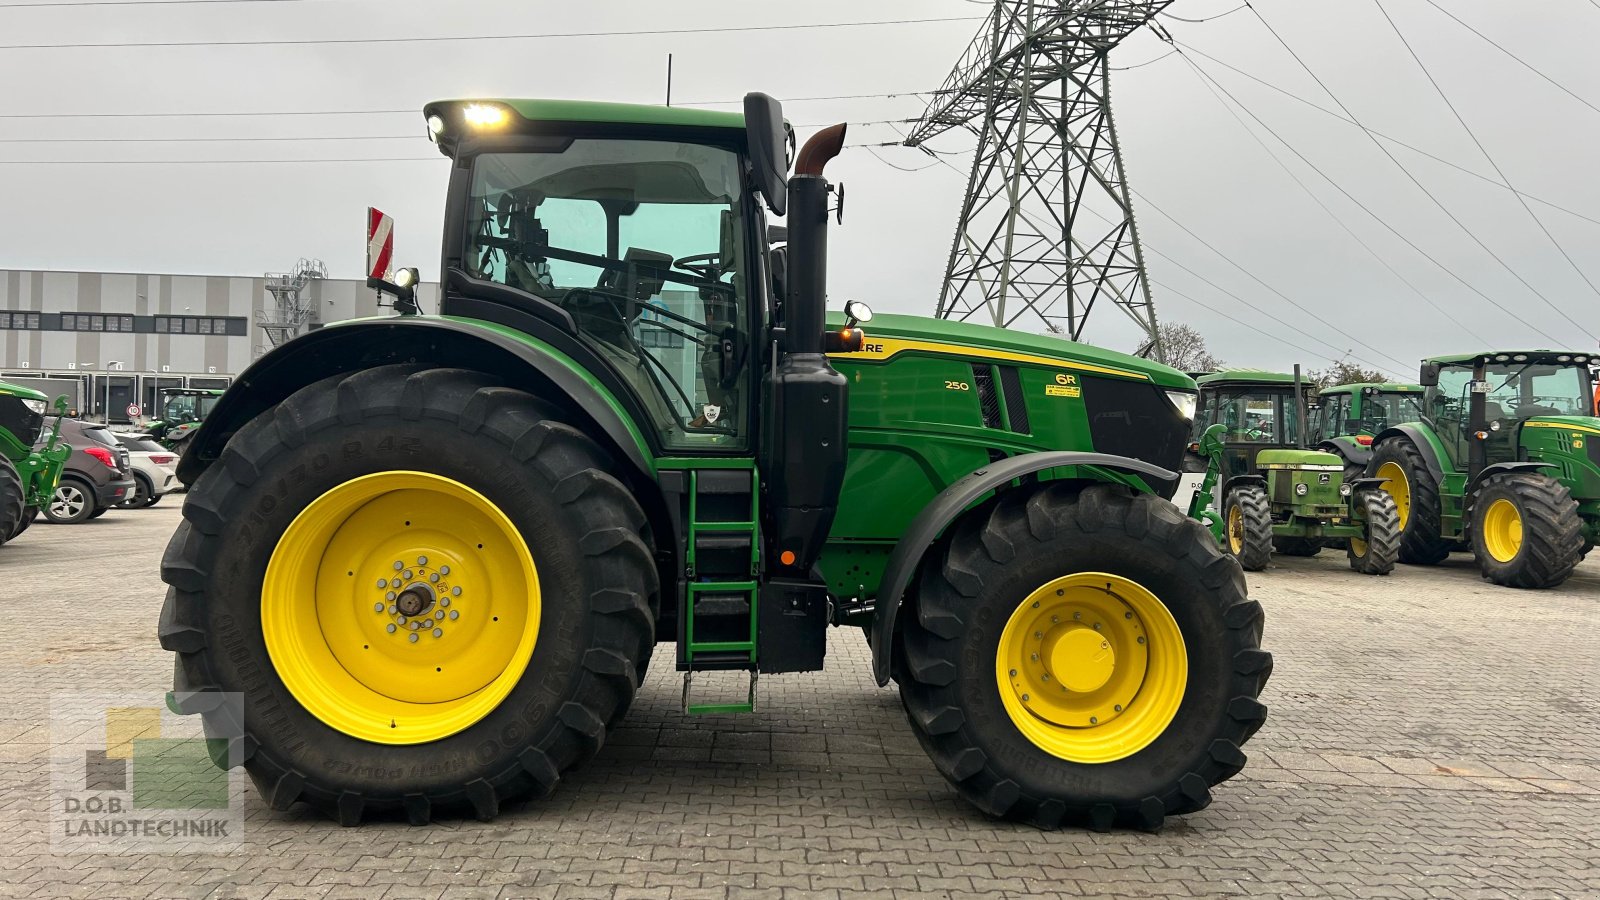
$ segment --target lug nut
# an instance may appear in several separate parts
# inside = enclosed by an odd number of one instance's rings
[[[397,589],[401,587],[403,583],[402,579],[398,578],[391,579],[390,586],[393,588]]]
[[[1146,638],[1140,635],[1137,639],[1137,643],[1142,644],[1146,644]]]
[[[460,596],[462,592],[461,587],[457,586],[451,589],[451,594],[454,596]]]
[[[435,618],[440,620],[444,619],[446,614],[443,610],[437,610],[435,613]]]
[[[1051,619],[1052,624],[1055,624],[1059,623],[1059,617],[1052,614]]]
[[[1116,712],[1121,712],[1123,709],[1123,705],[1118,704],[1113,707]]]
[[[420,566],[427,564],[427,556],[419,556],[417,559],[417,564]]]
[[[1018,669],[1013,668],[1008,671],[1010,676],[1014,677],[1018,675]]]
[[[437,573],[430,573],[429,578],[430,582],[437,583],[441,576]]]
[[[386,578],[381,578],[377,580],[376,587],[380,589],[387,587],[388,582]]]
[[[407,616],[402,615],[398,617],[398,623],[403,626],[407,624]]]
[[[1031,661],[1038,661],[1039,657],[1038,653],[1034,653],[1030,656]]]
[[[413,630],[418,630],[422,627],[422,623],[417,621],[411,622],[409,627]]]
[[[1073,616],[1074,620],[1081,620],[1082,616],[1081,617],[1081,612],[1074,612]]]
[[[450,601],[448,597],[441,597],[439,601],[439,605],[443,607],[447,607],[450,605]]]
[[[435,638],[440,638],[443,634],[443,630],[439,628],[434,628],[432,633]]]
[[[378,613],[382,613],[385,609],[385,604],[381,602],[374,604],[374,611]]]
[[[1025,703],[1031,699],[1030,694],[1024,693],[1021,698]]]
[[[401,571],[404,567],[402,561],[395,561],[392,568],[396,571]]]
[[[409,634],[408,638],[410,642],[414,643],[419,640],[419,636],[414,632]]]
[[[412,579],[414,574],[412,570],[407,569],[403,573],[403,577],[407,580]]]
[[[442,565],[439,569],[440,574],[444,575],[448,575],[451,571],[449,565]]]
[[[1125,619],[1133,619],[1133,614],[1130,610],[1125,613]]]
[[[386,631],[391,634],[395,633],[398,627],[393,623],[389,623],[386,627]]]
[[[455,620],[459,618],[459,611],[455,610],[451,610],[449,613],[449,617],[451,620]]]
[[[1098,720],[1097,717],[1091,716],[1090,719],[1090,724],[1098,724]]]
[[[395,591],[389,591],[386,595],[386,599],[392,602],[396,599],[397,595]]]

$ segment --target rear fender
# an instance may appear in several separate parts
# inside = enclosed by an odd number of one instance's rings
[[[1332,439],[1320,443],[1316,449],[1334,453],[1353,465],[1365,466],[1370,461],[1372,454],[1371,446],[1364,446],[1351,439]]]
[[[564,354],[542,342],[486,323],[429,317],[398,317],[360,321],[319,329],[280,346],[258,360],[234,381],[184,450],[177,472],[182,483],[191,486],[220,455],[234,432],[302,387],[331,376],[396,363],[417,363],[481,371],[502,377],[506,384],[563,407],[573,420],[632,471],[653,482],[652,454],[644,437],[623,411],[620,401]]]
[[[1046,451],[1013,456],[974,471],[949,485],[918,513],[892,551],[886,565],[875,602],[875,615],[871,629],[874,678],[881,687],[889,682],[894,625],[904,595],[924,557],[942,533],[976,503],[996,489],[1022,477],[1065,466],[1092,466],[1116,473],[1136,476],[1156,489],[1160,496],[1171,496],[1179,478],[1178,474],[1137,459],[1106,454],[1058,451]]]
[[[1444,482],[1443,452],[1442,447],[1432,433],[1419,427],[1414,423],[1407,423],[1384,430],[1374,437],[1374,450],[1387,439],[1404,438],[1415,445],[1436,485],[1443,486]]]

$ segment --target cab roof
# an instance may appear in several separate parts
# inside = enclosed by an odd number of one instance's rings
[[[634,126],[664,128],[700,128],[725,129],[732,135],[742,137],[745,124],[742,111],[718,111],[687,107],[673,107],[641,104],[528,98],[458,98],[433,101],[422,108],[425,120],[437,116],[444,122],[444,131],[436,138],[442,152],[447,152],[463,135],[511,133],[543,130],[531,127],[543,123]],[[507,124],[476,127],[466,123],[465,111],[473,106],[499,107],[508,110],[512,118]]]
[[[1219,386],[1231,383],[1293,386],[1295,378],[1292,374],[1245,368],[1220,370],[1196,379],[1196,383],[1201,386]],[[1310,381],[1303,374],[1300,380],[1303,385],[1310,386]]]
[[[1368,388],[1373,388],[1380,392],[1391,393],[1421,393],[1425,390],[1421,385],[1408,383],[1380,383],[1365,382],[1340,385],[1327,388],[1320,391],[1320,395],[1325,395],[1345,393],[1356,393]]]
[[[1424,360],[1425,363],[1453,366],[1472,366],[1481,360],[1485,362],[1506,362],[1510,361],[1566,364],[1574,362],[1580,363],[1600,361],[1600,351],[1585,351],[1546,349],[1533,349],[1529,350],[1499,350],[1431,357]],[[1514,360],[1518,356],[1525,356],[1524,360]]]

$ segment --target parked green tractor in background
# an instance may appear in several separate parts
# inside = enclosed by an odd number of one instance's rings
[[[268,352],[226,392],[179,466],[190,491],[161,570],[171,587],[159,621],[160,642],[178,655],[172,703],[230,740],[218,763],[243,765],[275,809],[304,801],[353,825],[370,813],[421,822],[462,809],[489,819],[508,801],[549,792],[618,728],[659,642],[674,643],[686,714],[751,711],[759,675],[822,669],[830,624],[864,628],[878,684],[896,679],[911,727],[941,773],[984,812],[1039,823],[1146,827],[1208,805],[1211,787],[1237,773],[1267,710],[1257,699],[1272,664],[1240,568],[1170,503],[1193,411],[1193,380],[1158,363],[1055,339],[932,319],[871,316],[858,302],[830,323],[824,313],[829,185],[822,168],[842,147],[843,125],[812,137],[788,174],[786,127],[776,100],[752,93],[740,113],[547,100],[434,102],[423,111],[430,133],[452,165],[445,211],[440,316],[417,314],[414,269],[381,283],[402,315],[326,326]],[[768,231],[766,213],[787,214],[787,232]]]
[[[1594,416],[1594,389],[1590,366],[1596,354],[1550,350],[1484,352],[1424,359],[1420,380],[1425,389],[1422,417],[1418,422],[1396,425],[1377,434],[1368,470],[1397,501],[1402,527],[1401,562],[1435,564],[1455,549],[1470,549],[1487,580],[1511,587],[1546,588],[1560,585],[1600,536],[1600,420]]]
[[[1250,571],[1265,570],[1274,552],[1303,557],[1314,556],[1324,545],[1345,546],[1351,567],[1362,574],[1385,575],[1392,571],[1398,551],[1399,523],[1393,500],[1378,489],[1377,479],[1346,479],[1342,459],[1333,453],[1305,449],[1306,415],[1310,389],[1297,375],[1249,370],[1227,370],[1198,378],[1199,404],[1186,470],[1206,473],[1190,504],[1190,516],[1208,523],[1216,539]]]
[[[67,412],[67,399],[63,396],[56,400],[56,423],[48,438],[41,443],[40,439],[49,405],[45,394],[27,387],[0,382],[0,545],[15,538],[29,527],[39,511],[54,493],[71,450],[59,441],[60,422]]]
[[[161,390],[161,417],[146,423],[143,430],[165,447],[181,454],[198,431],[202,423],[216,406],[224,392],[218,390],[190,388],[170,388]]]
[[[1420,385],[1391,383],[1354,383],[1322,389],[1314,416],[1313,438],[1316,449],[1337,454],[1343,461],[1346,481],[1352,482],[1363,476],[1371,455],[1374,436],[1391,427],[1420,420],[1422,416],[1423,389]]]

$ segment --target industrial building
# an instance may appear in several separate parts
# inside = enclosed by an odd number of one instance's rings
[[[65,394],[77,415],[119,423],[158,414],[161,389],[179,387],[224,388],[258,356],[288,338],[339,320],[384,314],[375,292],[359,280],[327,278],[321,262],[302,259],[291,272],[253,276],[153,274],[0,269],[0,380],[29,384],[53,396]],[[417,291],[425,309],[435,309],[436,286],[424,284]],[[129,416],[129,406],[138,406],[138,416]]]

